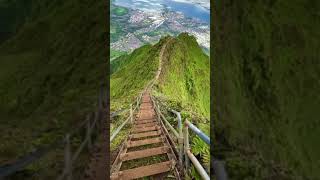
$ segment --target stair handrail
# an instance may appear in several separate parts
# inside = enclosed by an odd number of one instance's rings
[[[199,129],[194,125],[186,119],[185,118],[183,133],[184,131],[184,146],[185,164],[185,168],[188,169],[189,169],[189,164],[190,166],[189,160],[191,161],[198,172],[202,178],[202,179],[207,180],[211,179],[210,178],[208,174],[204,168],[191,151],[191,149],[189,143],[189,127],[197,136],[201,137],[199,138],[208,144],[206,145],[210,145],[210,138],[206,135]]]
[[[189,167],[189,158],[193,164],[198,172],[201,176],[201,177],[206,180],[211,178],[209,176],[203,167],[197,159],[190,150],[189,139],[189,128],[202,140],[208,145],[210,146],[210,138],[198,128],[189,121],[186,119],[184,123],[185,124],[183,132],[184,132],[184,141],[185,161],[185,166],[187,170]],[[228,180],[228,176],[224,166],[224,162],[214,159],[212,161],[213,169],[215,173],[217,180]]]
[[[189,160],[191,160],[201,177],[205,180],[209,180],[210,178],[208,174],[200,163],[190,150],[189,144],[188,127],[186,130],[186,126],[191,126],[191,129],[196,132],[197,135],[201,135],[200,139],[204,139],[206,143],[208,142],[210,146],[210,138],[207,136],[199,129],[191,123],[189,121],[185,120],[185,125],[187,125],[183,128],[182,129],[182,124],[181,113],[168,107],[161,103],[165,108],[169,111],[173,113],[177,116],[178,122],[179,133],[177,133],[175,129],[172,126],[166,119],[162,114],[158,108],[160,107],[158,107],[155,109],[160,112],[159,113],[165,123],[175,135],[178,139],[179,147],[179,161],[182,166],[184,160],[185,164],[185,169],[188,170],[189,168]],[[154,100],[154,97],[151,99],[155,102],[156,106],[159,106],[160,103],[156,103],[158,102]],[[184,159],[183,157],[184,154]]]
[[[122,129],[129,121],[129,119],[131,124],[132,124],[134,120],[134,113],[139,110],[139,108],[141,101],[143,93],[146,91],[146,87],[136,98],[136,99],[131,105],[130,103],[130,108],[128,109],[130,112],[130,114],[124,122],[119,126],[118,127],[115,131],[113,131],[111,136],[110,137],[110,144],[113,141]],[[113,117],[117,116],[123,113],[119,113],[114,116],[111,117]],[[133,108],[133,104],[135,104],[135,108]]]
[[[182,144],[183,148],[178,148],[180,149],[178,150],[183,149],[183,151],[179,151],[179,157],[180,163],[182,159],[183,160],[185,164],[185,170],[189,169],[190,164],[190,160],[200,175],[204,180],[210,179],[209,175],[208,174],[204,168],[191,151],[189,143],[189,127],[192,132],[193,132],[202,140],[209,146],[210,146],[210,138],[201,130],[196,126],[186,119],[185,118],[184,124],[183,122],[184,126],[183,128],[182,125],[181,113],[177,111],[170,108],[161,102],[162,101],[154,100],[157,99],[153,96],[152,95],[152,99],[156,105],[157,106],[160,104],[168,110],[176,115],[178,120],[178,124],[179,134],[172,126],[163,115],[159,109],[161,108],[157,107],[156,107],[156,111],[159,112],[161,118],[173,133],[178,139],[180,138],[182,142],[180,145]],[[215,159],[213,159],[213,165],[215,173],[217,180],[227,180],[228,178],[223,162]],[[181,154],[184,154],[184,158],[181,157]],[[182,131],[182,137],[181,135],[180,137],[181,133]]]

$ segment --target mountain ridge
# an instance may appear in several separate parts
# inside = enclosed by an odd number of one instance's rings
[[[148,80],[144,82],[145,84],[153,79],[159,64],[159,55],[163,59],[162,70],[159,76],[159,80],[155,85],[158,92],[166,94],[168,97],[178,99],[170,95],[173,91],[170,87],[174,87],[176,82],[178,83],[179,90],[185,94],[179,98],[184,98],[184,101],[189,101],[192,96],[192,91],[197,92],[202,90],[200,89],[207,89],[206,93],[199,95],[200,101],[207,100],[205,104],[197,106],[208,119],[209,115],[209,77],[209,58],[202,50],[196,41],[195,37],[191,36],[186,33],[182,33],[176,37],[168,36],[163,38],[155,45],[146,45],[133,51],[131,54],[121,56],[111,62],[111,99],[121,96],[121,93],[117,95],[113,87],[116,81],[115,79],[119,78],[124,71],[129,71],[128,65],[132,68],[138,68],[131,71],[138,71],[139,67],[140,67],[144,70],[148,71],[147,67],[139,66],[134,67],[133,64],[139,62],[138,57],[146,51],[150,53],[151,51],[153,56],[148,61],[144,60],[144,63],[148,63],[152,65],[151,73],[148,76]],[[205,77],[203,83],[206,88],[195,88],[201,84],[201,83],[196,80],[196,85],[193,84],[193,80],[200,76]],[[174,68],[183,68],[183,71],[190,71],[191,73],[188,72],[181,74],[177,77],[170,76],[170,74],[180,73],[174,70]],[[168,46],[162,50],[164,50],[162,55],[160,51],[162,46]],[[128,82],[121,82],[121,84],[134,84],[136,81],[134,83]],[[128,73],[124,79],[130,79],[129,75]],[[142,90],[144,86],[140,86],[140,90]],[[139,91],[135,91],[136,95]],[[179,67],[179,62],[182,66]],[[172,79],[175,79],[173,84]],[[202,73],[199,72],[203,69]],[[139,76],[138,79],[143,77]],[[184,77],[189,75],[190,77]],[[192,99],[196,101],[196,98]],[[126,93],[123,92],[122,95]],[[184,51],[184,53],[180,52]],[[149,58],[150,54],[148,54]]]

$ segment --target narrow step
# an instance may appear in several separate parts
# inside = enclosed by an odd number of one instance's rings
[[[125,161],[137,159],[153,156],[167,153],[169,150],[170,149],[166,146],[162,146],[162,147],[151,148],[137,151],[128,152],[120,155],[120,159],[121,161]]]
[[[149,110],[145,110],[145,112],[141,111],[140,111],[139,115],[139,119],[153,118],[155,115],[155,113]]]
[[[134,134],[133,133],[132,138],[136,138],[134,139],[138,138],[149,137],[153,136],[157,136],[161,135],[161,131],[159,130],[157,131],[153,131],[142,133]]]
[[[150,176],[162,173],[167,172],[174,168],[175,164],[173,161],[167,161],[163,162],[154,164],[131,169],[126,170],[115,173],[112,174],[110,178],[111,180],[128,179],[135,179]]]
[[[138,120],[144,120],[151,119],[155,119],[156,115],[155,117],[155,114],[142,114],[141,116],[141,113],[138,117]]]
[[[144,103],[146,104],[142,104],[141,107],[152,107],[152,104],[150,103]]]
[[[150,101],[148,99],[144,99],[143,101],[142,99],[141,107],[143,105],[150,104]]]
[[[146,113],[154,112],[153,109],[154,108],[150,108],[146,109],[147,108],[144,109],[140,108],[140,113],[144,113],[148,112]]]
[[[157,121],[156,120],[155,118],[150,118],[148,119],[137,120],[136,119],[135,124],[143,124],[153,122]]]
[[[140,110],[145,110],[143,111],[148,110],[152,110],[153,108],[154,107],[150,104],[146,105],[140,106]]]
[[[133,127],[135,128],[139,128],[148,127],[159,125],[158,124],[157,122],[148,122],[150,123],[137,124]]]
[[[155,144],[158,143],[163,142],[163,141],[162,137],[158,137],[156,138],[152,138],[140,140],[134,141],[129,141],[127,145],[128,148],[140,146],[151,144]]]
[[[160,129],[160,126],[156,125],[158,126],[148,127],[143,127],[139,128],[138,126],[138,128],[134,128],[133,131],[133,133],[137,133],[141,132],[152,131]]]
[[[152,107],[148,108],[150,107],[146,107],[144,108],[140,107],[140,111],[151,112],[153,111],[153,108]]]

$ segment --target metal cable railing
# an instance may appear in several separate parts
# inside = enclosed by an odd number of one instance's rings
[[[111,119],[117,116],[118,116],[124,112],[130,111],[130,115],[127,118],[121,125],[116,128],[116,130],[112,132],[110,138],[110,142],[112,142],[123,128],[124,126],[128,124],[129,120],[130,120],[131,125],[133,123],[134,117],[133,117],[135,112],[139,110],[139,108],[141,101],[143,93],[145,92],[153,81],[151,81],[151,82],[150,81],[144,90],[143,90],[132,104],[130,104],[130,108],[128,109],[124,109],[120,112],[120,111],[113,112],[110,117]],[[136,106],[133,108],[134,104]],[[120,113],[116,113],[117,112],[118,112]]]
[[[174,136],[178,139],[179,147],[176,151],[179,151],[179,161],[180,163],[184,162],[185,171],[190,168],[190,162],[192,163],[201,177],[206,180],[210,179],[209,175],[201,164],[191,151],[189,141],[189,129],[209,146],[210,146],[210,138],[192,123],[186,119],[184,122],[184,126],[182,128],[182,120],[180,112],[178,112],[168,107],[163,104],[156,101],[154,97],[151,98],[153,102],[158,116],[170,130]],[[224,167],[224,162],[213,159],[213,165],[214,169],[217,180],[227,180],[227,174]],[[178,131],[173,127],[160,111],[160,103],[163,107],[177,116],[178,124]]]

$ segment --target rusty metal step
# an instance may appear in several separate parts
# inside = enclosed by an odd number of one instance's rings
[[[145,139],[141,140],[133,141],[132,140],[128,142],[127,146],[128,148],[140,146],[151,144],[155,144],[158,143],[163,142],[163,137],[156,137],[158,138],[153,138]]]
[[[139,128],[134,128],[132,132],[135,133],[144,132],[148,131],[152,131],[160,129],[160,126],[158,125],[151,127],[139,127],[141,128],[137,127]]]
[[[138,124],[134,125],[134,128],[141,128],[146,127],[150,127],[158,125],[158,123],[156,122],[147,122],[149,123]]]
[[[143,133],[133,134],[132,135],[133,140],[135,138],[141,138],[146,137],[157,136],[161,135],[161,131],[159,130],[155,131],[151,131]]]
[[[162,173],[167,172],[174,168],[175,164],[175,162],[173,161],[166,161],[164,162],[158,163],[150,165],[140,167],[126,170],[117,172],[118,173],[113,173],[110,178],[111,180],[130,179],[135,179],[150,176]]]
[[[167,153],[169,151],[169,147],[166,146],[162,146],[162,147],[151,148],[137,151],[128,152],[120,155],[120,159],[121,161],[125,161],[137,159],[153,156]]]

